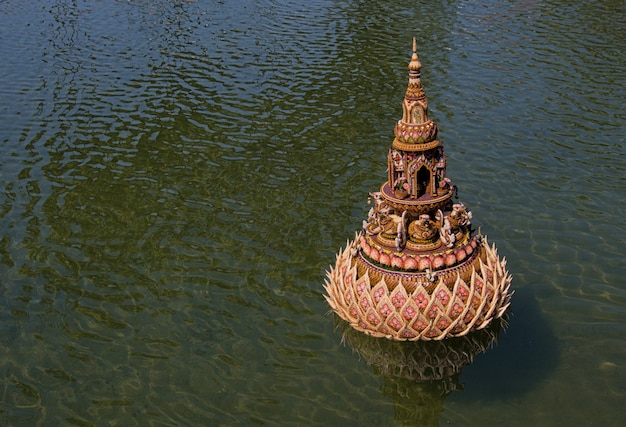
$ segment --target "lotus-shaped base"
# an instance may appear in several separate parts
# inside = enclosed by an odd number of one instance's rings
[[[481,244],[477,256],[468,267],[471,274],[464,274],[465,281],[458,272],[449,271],[426,275],[422,273],[397,271],[374,268],[359,271],[357,258],[361,256],[359,246],[360,234],[354,240],[348,242],[346,247],[338,253],[335,266],[328,271],[325,283],[326,299],[333,311],[357,330],[372,336],[401,341],[432,340],[463,336],[472,331],[486,328],[494,318],[501,318],[510,304],[510,287],[511,277],[506,268],[506,260],[499,258],[495,246],[489,246],[484,236],[480,237]],[[423,279],[425,285],[414,285]]]

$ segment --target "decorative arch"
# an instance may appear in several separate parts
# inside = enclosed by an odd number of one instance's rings
[[[426,104],[420,101],[415,101],[411,106],[411,112],[410,112],[412,123],[420,124],[427,122],[427,108]]]
[[[412,197],[419,198],[426,194],[435,197],[436,195],[436,169],[428,162],[418,162],[412,165],[411,165],[409,178],[412,184]]]
[[[424,195],[429,190],[431,178],[431,173],[425,165],[422,165],[417,171],[415,178],[415,185],[416,197],[420,197]]]

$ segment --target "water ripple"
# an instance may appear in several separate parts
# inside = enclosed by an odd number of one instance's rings
[[[537,300],[538,310],[530,317],[523,302],[516,307],[518,322],[558,335],[563,357],[544,389],[528,382],[533,393],[515,395],[513,406],[500,396],[489,406],[457,404],[468,424],[478,424],[491,409],[507,416],[507,423],[530,422],[528,413],[549,414],[546,423],[580,421],[571,403],[554,410],[550,396],[580,394],[608,426],[621,416],[606,406],[618,401],[623,369],[619,363],[626,320],[621,211],[625,201],[615,195],[625,189],[623,86],[619,78],[624,67],[623,6],[610,1],[565,5],[560,2],[436,2],[419,5],[409,2],[258,1],[254,2],[126,1],[71,3],[50,0],[36,3],[4,2],[0,30],[3,80],[0,84],[0,281],[0,350],[5,354],[2,381],[9,424],[96,424],[104,419],[135,425],[150,423],[216,425],[261,423],[279,425],[325,424],[339,420],[344,425],[404,423],[407,413],[396,411],[381,379],[339,344],[320,294],[324,270],[366,214],[366,195],[386,177],[384,160],[401,107],[411,37],[417,34],[427,95],[449,155],[449,172],[480,224],[510,261],[515,285]],[[598,369],[572,380],[570,366],[594,366]],[[477,367],[481,383],[499,362],[496,354],[490,367]],[[556,343],[542,341],[546,353],[557,354]],[[537,410],[519,412],[518,402]],[[468,396],[478,382],[469,377]]]

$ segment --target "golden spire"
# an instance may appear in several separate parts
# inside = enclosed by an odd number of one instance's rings
[[[405,98],[408,101],[420,101],[427,105],[425,94],[422,87],[420,70],[422,66],[418,58],[416,51],[416,39],[413,37],[413,47],[411,60],[408,66],[409,70],[409,80]]]
[[[416,38],[414,37],[413,39],[412,56],[411,60],[408,66],[409,70],[412,71],[417,71],[418,73],[417,78],[419,78],[419,71],[421,68],[421,64],[419,61],[416,51]]]
[[[401,122],[407,125],[415,125],[424,124],[430,121],[428,117],[428,103],[421,82],[421,65],[416,52],[416,39],[413,37],[413,47],[411,60],[408,66],[409,72],[409,80],[403,103],[403,117]]]

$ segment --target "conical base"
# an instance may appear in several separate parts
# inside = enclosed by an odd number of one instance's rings
[[[506,260],[499,258],[495,246],[489,246],[485,237],[481,237],[479,252],[464,280],[460,273],[450,274],[453,270],[434,276],[428,286],[415,286],[415,277],[423,278],[424,274],[397,271],[374,268],[359,271],[359,250],[360,233],[337,256],[335,267],[329,270],[325,284],[326,299],[333,311],[357,330],[372,336],[401,341],[432,340],[463,336],[472,331],[486,328],[492,320],[502,316],[510,304],[510,287],[511,277],[506,268]]]

